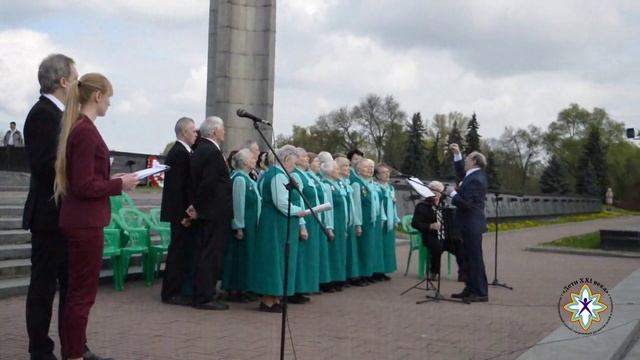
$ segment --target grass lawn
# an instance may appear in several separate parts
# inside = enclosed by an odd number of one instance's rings
[[[600,249],[600,236],[599,232],[594,232],[581,235],[566,237],[549,242],[541,244],[545,246],[563,247],[567,247],[587,249]]]
[[[640,213],[615,208],[611,210],[595,213],[575,215],[567,215],[544,219],[511,220],[507,220],[498,224],[499,231],[513,230],[547,225],[562,224],[567,223],[587,221],[601,219],[615,218],[625,216],[636,215],[640,215]],[[490,232],[495,231],[495,224],[490,218],[488,226],[488,231]]]

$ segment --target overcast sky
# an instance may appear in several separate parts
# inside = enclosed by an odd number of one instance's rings
[[[541,1],[491,0],[483,1],[371,0],[277,0],[276,54],[274,119],[276,133],[289,133],[292,124],[311,125],[318,115],[344,105],[353,106],[369,92],[394,96],[408,114],[420,111],[425,118],[455,110],[469,115],[475,111],[480,122],[480,132],[485,138],[499,136],[506,124],[521,128],[531,123],[546,127],[560,111],[574,101],[587,108],[604,107],[614,119],[623,121],[629,126],[640,127],[640,1]],[[76,59],[80,73],[100,71],[112,80],[115,90],[110,112],[97,122],[109,147],[114,150],[157,153],[172,139],[173,124],[181,116],[191,116],[199,122],[204,118],[209,0],[30,0],[26,1],[0,0],[0,130],[7,128],[9,121],[16,121],[21,129],[27,112],[38,97],[37,66],[45,56],[54,52],[62,52]]]

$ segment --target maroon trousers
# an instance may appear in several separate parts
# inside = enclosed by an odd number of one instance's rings
[[[60,332],[61,346],[61,351],[63,358],[81,358],[85,352],[86,332],[90,310],[95,301],[98,287],[104,241],[103,228],[63,228],[62,231],[68,242],[68,284],[66,298],[62,313]]]

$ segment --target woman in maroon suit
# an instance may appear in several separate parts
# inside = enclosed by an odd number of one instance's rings
[[[68,280],[67,297],[62,313],[60,338],[63,358],[74,359],[82,359],[86,337],[86,330],[90,309],[95,301],[102,259],[103,243],[103,227],[110,222],[110,211],[109,196],[120,194],[122,190],[132,190],[139,181],[134,174],[118,174],[110,177],[109,151],[94,123],[97,117],[105,115],[110,104],[109,98],[113,94],[111,83],[102,75],[93,73],[85,75],[71,85],[63,118],[56,162],[56,175],[54,187],[54,197],[61,205],[59,224],[63,233],[68,240]]]

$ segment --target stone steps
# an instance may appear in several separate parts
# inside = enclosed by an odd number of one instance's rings
[[[14,230],[21,229],[22,227],[22,218],[18,217],[9,217],[5,218],[0,218],[0,230]]]
[[[30,258],[31,252],[31,244],[10,244],[8,245],[0,245],[0,260],[21,259],[26,259]]]
[[[25,244],[30,243],[31,239],[31,235],[29,231],[23,230],[11,229],[13,230],[0,230],[0,246],[6,245]]]

